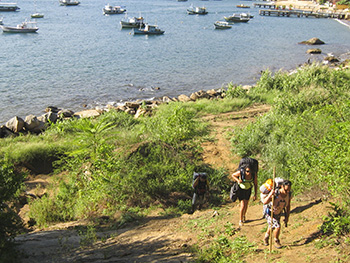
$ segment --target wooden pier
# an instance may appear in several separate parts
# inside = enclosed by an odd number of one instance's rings
[[[265,3],[255,3],[254,4],[253,3],[254,7],[263,8],[271,8],[275,9],[276,8],[276,4],[273,2],[268,2],[270,3],[263,2]]]
[[[259,15],[266,16],[271,16],[292,17],[305,17],[326,18],[334,18],[343,19],[346,17],[346,13],[342,12],[332,12],[332,13],[316,11],[293,10],[291,10],[271,9],[263,9],[259,10]]]

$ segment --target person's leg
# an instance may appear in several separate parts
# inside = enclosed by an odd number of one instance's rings
[[[200,211],[202,208],[202,206],[204,202],[204,197],[206,196],[203,195],[199,195],[198,198],[199,207],[198,208]]]
[[[242,200],[244,204],[243,213],[243,215],[241,217],[242,222],[245,223],[246,215],[249,203],[249,200]]]
[[[269,239],[271,231],[272,231],[270,227],[269,226],[265,234],[264,239],[264,245],[267,246],[269,245]]]
[[[192,211],[190,212],[194,213],[196,204],[197,202],[198,196],[195,192],[193,195],[192,204]]]

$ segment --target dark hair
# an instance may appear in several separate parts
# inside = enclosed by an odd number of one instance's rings
[[[288,180],[284,180],[282,184],[283,185],[292,186],[292,182]]]

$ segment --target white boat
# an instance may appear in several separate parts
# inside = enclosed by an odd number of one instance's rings
[[[39,29],[35,21],[27,21],[27,20],[23,22],[14,27],[1,25],[0,27],[2,28],[3,32],[12,33],[35,33]]]
[[[232,24],[231,26],[228,22],[224,21],[217,21],[214,23],[215,29],[227,29],[232,28]]]
[[[106,14],[121,14],[127,11],[125,10],[127,9],[120,7],[122,6],[113,6],[109,4],[107,4],[103,9],[103,13]]]
[[[1,3],[0,1],[0,11],[3,11],[1,12],[6,11],[4,12],[11,11],[16,11],[20,9],[17,5],[16,3]]]
[[[230,16],[226,17],[223,18],[228,22],[248,22],[250,19],[250,15],[246,13],[234,13]]]
[[[33,13],[32,15],[31,13],[31,18],[43,18],[44,16],[44,14],[38,13]]]
[[[61,5],[68,6],[72,6],[79,5],[80,3],[80,1],[74,0],[59,0],[60,4]]]
[[[187,9],[187,13],[191,15],[203,15],[208,14],[208,13],[205,7],[195,7],[191,6],[191,7]]]
[[[120,21],[121,27],[124,28],[143,28],[145,26],[144,19],[144,18],[140,16],[141,17],[134,17],[123,20]]]
[[[154,35],[159,35],[164,33],[165,31],[160,29],[158,26],[154,25],[150,25],[146,23],[144,28],[133,28],[134,32],[134,34]]]

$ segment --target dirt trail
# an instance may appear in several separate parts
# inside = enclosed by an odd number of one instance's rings
[[[325,262],[336,261],[340,257],[335,249],[330,247],[320,249],[314,248],[318,241],[317,236],[318,226],[321,222],[322,216],[327,214],[328,209],[328,202],[308,197],[299,197],[292,201],[292,211],[289,226],[282,229],[281,241],[284,246],[281,250],[274,249],[272,254],[268,253],[268,248],[263,245],[262,240],[266,224],[265,219],[262,219],[262,205],[258,202],[251,202],[247,215],[247,223],[238,231],[239,203],[231,203],[215,209],[204,209],[193,214],[185,214],[180,217],[174,218],[160,216],[159,210],[143,220],[139,225],[117,230],[101,231],[94,232],[97,236],[98,241],[91,246],[82,246],[97,238],[93,235],[82,235],[76,230],[76,226],[85,222],[73,222],[56,225],[48,229],[33,232],[17,237],[18,247],[23,253],[22,262],[190,262],[193,258],[190,247],[197,244],[203,246],[226,232],[229,224],[235,233],[231,238],[244,235],[249,242],[256,244],[256,252],[244,259],[248,262]],[[215,139],[204,143],[204,160],[215,167],[224,167],[231,172],[236,169],[239,159],[231,153],[227,133],[232,131],[232,126],[243,125],[269,110],[268,106],[256,106],[243,111],[229,113],[206,117],[212,125]]]

